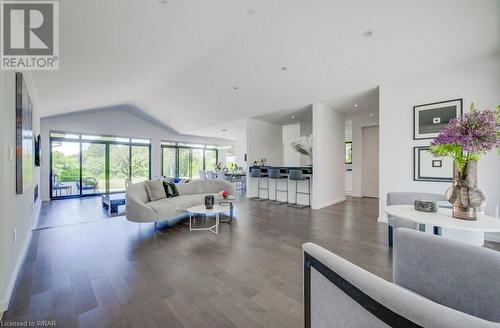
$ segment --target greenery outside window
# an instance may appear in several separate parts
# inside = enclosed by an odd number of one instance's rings
[[[214,171],[218,158],[218,153],[217,146],[213,145],[193,144],[188,143],[162,142],[161,146],[162,150],[161,166],[162,170],[162,176],[176,178],[191,179],[199,177],[199,172],[203,170],[207,171],[210,170]]]
[[[352,141],[348,141],[350,142],[345,142],[345,164],[352,164]]]
[[[78,197],[88,195],[96,195],[124,191],[128,183],[148,180],[151,176],[150,164],[151,148],[149,139],[82,134],[61,132],[50,132],[50,139],[51,148],[50,157],[50,182],[51,198]]]

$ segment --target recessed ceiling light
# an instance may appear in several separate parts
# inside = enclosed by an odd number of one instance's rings
[[[226,129],[222,129],[221,132],[227,132],[229,130]]]
[[[255,15],[255,10],[251,9],[248,9],[246,12],[246,14],[251,16],[254,15]]]
[[[373,117],[375,115],[372,113],[370,113],[370,117]]]
[[[281,69],[281,71],[287,71],[287,67],[286,66],[282,66]]]
[[[292,115],[291,118],[294,119],[295,119],[295,115]]]
[[[358,106],[358,104],[354,104],[354,107],[357,108]]]
[[[372,30],[366,30],[363,35],[366,37],[368,37],[372,36],[373,32]]]
[[[233,90],[238,90],[238,87],[234,86],[233,85]]]

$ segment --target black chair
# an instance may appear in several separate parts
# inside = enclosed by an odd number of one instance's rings
[[[270,199],[269,198],[269,182],[268,175],[262,173],[261,169],[256,169],[254,168],[250,170],[250,177],[253,178],[257,178],[258,180],[258,196],[249,199],[262,201]],[[260,190],[266,190],[268,195],[268,199],[262,198],[260,198]],[[267,187],[261,187],[260,183],[261,179],[265,179],[267,182]]]
[[[278,182],[283,179],[287,180],[287,177],[282,175],[280,169],[276,169],[274,168],[268,170],[269,179],[275,180],[275,195],[274,200],[271,200],[270,197],[268,202],[272,204],[280,205],[288,203],[288,181],[286,181],[286,189],[278,189]],[[286,202],[280,201],[278,201],[278,191],[281,192],[286,192],[286,197],[287,201]]]
[[[309,207],[311,203],[311,197],[310,199],[311,190],[310,181],[310,177],[304,176],[302,172],[302,170],[289,170],[288,179],[292,181],[295,181],[295,202],[293,203],[289,203],[288,206],[298,208],[302,208]],[[308,205],[302,205],[297,203],[297,195],[299,194],[307,194],[309,198],[309,202]],[[308,188],[308,192],[299,192],[298,189],[298,182],[301,181],[307,181]]]

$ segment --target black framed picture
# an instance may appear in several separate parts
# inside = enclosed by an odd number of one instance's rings
[[[414,140],[429,139],[436,137],[439,133],[449,122],[453,118],[459,117],[463,114],[462,103],[462,99],[457,99],[446,101],[413,106],[414,114]]]
[[[430,146],[421,146],[417,147],[414,147],[414,181],[423,181],[446,182],[451,182],[453,177],[453,160],[448,157],[435,157],[428,151]]]
[[[352,141],[347,141],[349,142],[345,142],[345,164],[352,164]]]

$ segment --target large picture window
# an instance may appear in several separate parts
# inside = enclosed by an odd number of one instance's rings
[[[214,170],[218,159],[218,152],[216,146],[211,145],[193,144],[170,142],[162,142],[162,165],[162,176],[175,177],[186,179],[198,178],[200,171]]]
[[[97,195],[106,193],[123,192],[128,184],[150,179],[150,158],[151,148],[149,139],[141,139],[107,136],[88,135],[75,133],[50,132],[50,144],[51,150],[50,157],[51,179],[50,184],[51,198],[76,197],[90,195]]]

